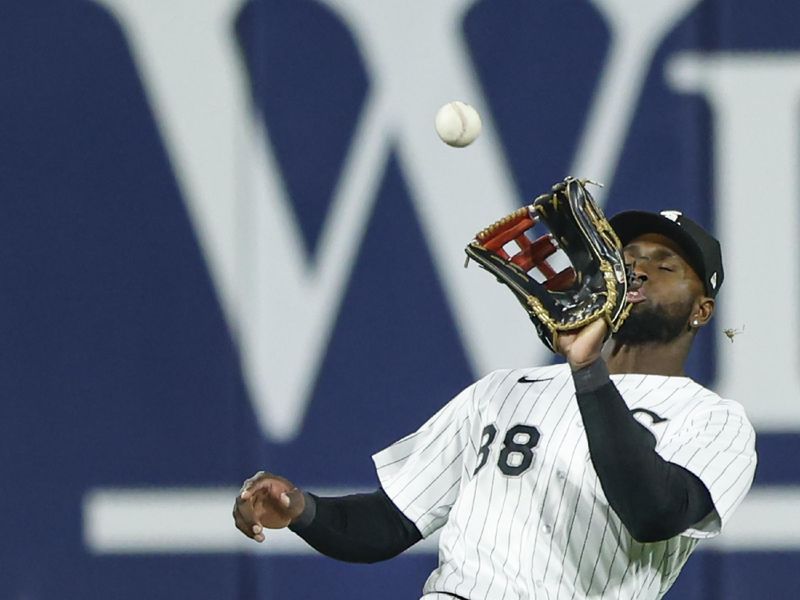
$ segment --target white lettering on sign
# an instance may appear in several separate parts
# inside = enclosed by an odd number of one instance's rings
[[[756,429],[779,431],[800,430],[800,348],[799,279],[796,240],[800,230],[798,152],[800,92],[800,53],[738,53],[705,55],[692,53],[674,57],[667,69],[668,82],[679,91],[704,94],[714,114],[714,177],[716,230],[722,246],[725,277],[713,324],[717,329],[746,327],[746,334],[737,337],[734,344],[718,344],[718,393],[744,403]]]

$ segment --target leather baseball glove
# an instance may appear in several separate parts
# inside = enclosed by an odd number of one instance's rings
[[[474,260],[512,290],[529,315],[541,339],[550,350],[556,352],[558,333],[579,329],[598,319],[606,319],[611,333],[616,332],[631,310],[626,300],[628,281],[620,241],[586,187],[587,181],[569,177],[552,187],[551,193],[538,196],[533,203],[514,212],[481,231],[465,249],[469,259]],[[549,231],[537,237],[531,235],[534,227],[544,227]],[[553,264],[559,258],[566,266],[557,271]]]

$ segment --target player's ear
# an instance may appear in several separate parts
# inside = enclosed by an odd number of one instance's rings
[[[715,307],[715,301],[712,297],[702,296],[695,301],[695,306],[690,317],[689,325],[691,329],[698,329],[709,322],[713,315]]]

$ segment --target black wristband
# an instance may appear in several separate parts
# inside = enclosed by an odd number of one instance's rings
[[[316,515],[316,500],[314,496],[306,492],[303,492],[305,503],[303,512],[289,525],[289,529],[295,532],[301,531],[312,523]]]
[[[577,393],[587,393],[598,389],[609,382],[610,378],[606,363],[602,358],[599,358],[591,364],[576,371],[571,372]]]

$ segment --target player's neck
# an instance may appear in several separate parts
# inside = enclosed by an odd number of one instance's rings
[[[610,374],[634,373],[671,376],[684,376],[684,364],[688,354],[689,346],[677,341],[668,344],[658,343],[630,345],[612,342],[610,351],[605,357]]]

